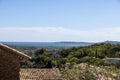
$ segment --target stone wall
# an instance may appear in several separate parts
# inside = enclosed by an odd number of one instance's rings
[[[20,80],[19,75],[20,68],[19,67],[19,59],[10,52],[6,51],[2,49],[0,49],[0,80]]]

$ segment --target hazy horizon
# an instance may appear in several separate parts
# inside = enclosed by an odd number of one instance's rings
[[[30,42],[35,43],[60,43],[64,42],[62,43],[67,42],[65,43],[70,42],[80,43],[78,42],[83,43],[96,43],[109,42],[120,42],[120,41],[113,41],[107,40],[105,41],[97,41],[99,42],[95,41],[97,42],[93,41],[86,42],[84,41],[51,41],[47,42],[43,41],[45,42],[40,41],[42,42],[38,41],[0,41],[1,42],[11,42],[9,43],[14,42],[12,43],[17,42],[22,42],[25,43],[23,42],[27,43],[26,42],[30,43],[28,42],[32,43]]]

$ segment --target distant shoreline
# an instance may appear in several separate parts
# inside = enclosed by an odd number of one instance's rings
[[[93,44],[93,43],[77,42],[1,42],[1,43],[9,45],[20,46],[44,46],[42,47],[47,46],[61,47],[74,47],[83,46],[87,46]]]

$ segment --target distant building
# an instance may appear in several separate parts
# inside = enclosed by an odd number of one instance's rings
[[[61,77],[59,70],[60,69],[54,68],[52,69],[21,69],[20,74],[20,80],[62,80]]]
[[[20,66],[20,62],[24,62],[31,58],[31,57],[28,56],[23,53],[16,50],[5,45],[0,43],[0,80],[20,80],[19,71],[20,71],[20,67],[18,66]]]

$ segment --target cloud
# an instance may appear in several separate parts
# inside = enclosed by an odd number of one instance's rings
[[[79,30],[69,29],[61,27],[28,27],[30,28],[26,27],[25,28],[23,27],[18,27],[20,28],[12,27],[5,27],[7,28],[1,27],[0,30],[0,41],[34,41],[45,42],[64,41],[85,41],[89,42],[94,41],[98,41],[113,40],[120,41],[120,35],[119,37],[120,32],[120,28],[119,27],[113,28],[109,28],[89,30]]]

